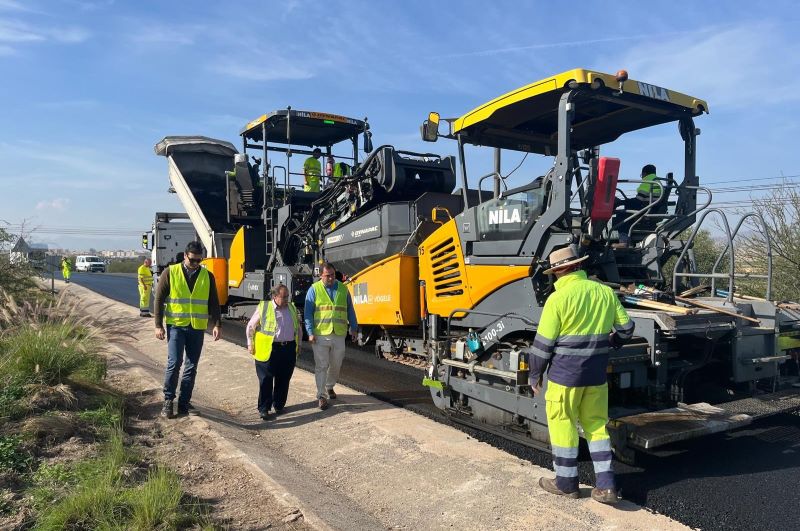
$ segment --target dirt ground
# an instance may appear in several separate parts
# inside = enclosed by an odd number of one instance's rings
[[[164,464],[180,475],[185,492],[212,508],[210,515],[214,522],[231,529],[252,530],[272,529],[283,530],[301,530],[312,529],[305,521],[301,511],[268,487],[265,476],[239,452],[214,433],[200,417],[190,416],[167,419],[159,417],[162,400],[161,387],[148,376],[120,361],[119,357],[110,357],[108,384],[119,390],[123,390],[128,398],[126,412],[129,424],[126,428],[131,437],[131,443],[142,450],[149,460]]]

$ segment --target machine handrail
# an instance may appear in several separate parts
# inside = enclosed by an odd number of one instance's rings
[[[275,170],[279,169],[283,170],[283,175],[284,179],[283,186],[284,193],[283,198],[283,204],[285,205],[287,201],[289,187],[288,176],[288,171],[286,167],[278,165],[274,165],[276,166],[272,166],[272,182],[275,183],[276,181],[276,177]],[[274,197],[272,199],[274,202]]]
[[[685,244],[682,251],[676,261],[673,271],[673,280],[672,284],[673,290],[677,290],[677,277],[682,277],[687,278],[691,277],[696,278],[711,278],[713,283],[717,276],[723,278],[727,275],[718,274],[714,272],[705,274],[701,273],[679,273],[678,268],[687,253],[706,217],[711,213],[716,213],[720,215],[727,237],[730,254],[729,272],[727,276],[729,284],[728,296],[727,301],[733,303],[734,269],[734,252],[732,242],[732,235],[726,216],[722,210],[718,208],[711,208],[704,211],[702,215],[696,224],[694,230]]]
[[[493,171],[481,177],[478,181],[478,196],[479,204],[483,203],[482,196],[482,183],[486,178],[496,176],[500,177],[500,181],[502,182],[506,192],[508,191],[507,185],[502,177],[499,173]]]
[[[736,237],[745,220],[751,217],[756,218],[760,221],[766,241],[767,257],[767,273],[758,275],[746,273],[744,277],[757,278],[764,278],[767,280],[765,300],[771,300],[772,263],[771,242],[765,221],[759,213],[752,212],[743,216],[739,221],[732,233],[732,239]],[[723,250],[715,262],[712,268],[712,274],[716,273],[716,269],[719,265],[727,251],[729,247],[732,248],[732,240]],[[716,293],[715,286],[715,278],[712,278],[712,282],[711,287],[712,293]]]
[[[707,200],[705,204],[700,207],[696,207],[693,211],[689,213],[684,215],[684,217],[691,217],[708,208],[711,203],[713,198],[713,194],[711,190],[707,187],[701,186],[695,186],[687,185],[682,187],[685,189],[690,190],[704,191],[707,195]],[[663,224],[665,225],[656,228],[656,234],[659,234],[664,231],[667,227],[668,223]]]

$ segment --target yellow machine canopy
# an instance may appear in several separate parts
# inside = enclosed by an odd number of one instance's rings
[[[575,114],[571,139],[571,148],[577,150],[596,146],[613,141],[624,133],[709,112],[705,101],[657,86],[629,79],[620,83],[615,76],[584,69],[575,69],[526,85],[483,104],[454,121],[451,134],[460,134],[466,143],[546,154],[555,154],[557,145],[558,109],[561,96],[567,91],[577,89],[581,91],[575,98]]]

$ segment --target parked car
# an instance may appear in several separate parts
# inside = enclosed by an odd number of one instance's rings
[[[75,267],[76,271],[93,272],[106,272],[106,265],[104,261],[97,256],[85,255],[77,255],[75,262]]]

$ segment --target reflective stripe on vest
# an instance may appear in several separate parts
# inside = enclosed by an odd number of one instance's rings
[[[338,335],[343,336],[347,334],[347,290],[343,283],[337,281],[337,288],[334,300],[331,299],[322,281],[317,281],[313,286],[315,293],[315,305],[313,335]]]
[[[145,286],[151,286],[153,282],[153,277],[152,272],[146,265],[141,265],[138,269],[137,274],[140,282]]]
[[[276,333],[276,324],[274,304],[270,301],[260,301],[257,311],[260,313],[260,330],[256,332],[254,340],[254,359],[261,362],[265,362],[269,360],[271,356],[273,340]],[[298,311],[290,301],[288,304],[294,327],[294,339],[296,343],[297,350],[296,354],[299,354],[299,341],[298,334],[300,330]]]
[[[630,338],[633,332],[634,324],[620,303],[615,293],[607,286],[588,279],[585,271],[579,270],[563,276],[555,282],[555,292],[551,294],[545,303],[531,350],[533,355],[550,361],[549,379],[565,386],[599,385],[605,382],[605,374],[609,350],[609,335],[615,328],[620,338]],[[598,382],[589,384],[579,383],[584,381]]]
[[[207,270],[201,267],[197,274],[197,278],[193,289],[190,293],[182,267],[180,263],[169,266],[170,293],[165,302],[164,316],[166,324],[176,326],[190,326],[198,330],[206,330],[208,323],[208,301],[211,287],[210,278]]]
[[[637,198],[650,202],[651,194],[652,189],[652,199],[654,200],[660,197],[662,190],[662,186],[658,183],[656,174],[649,174],[644,176],[642,180],[645,181],[640,184],[637,189]]]

